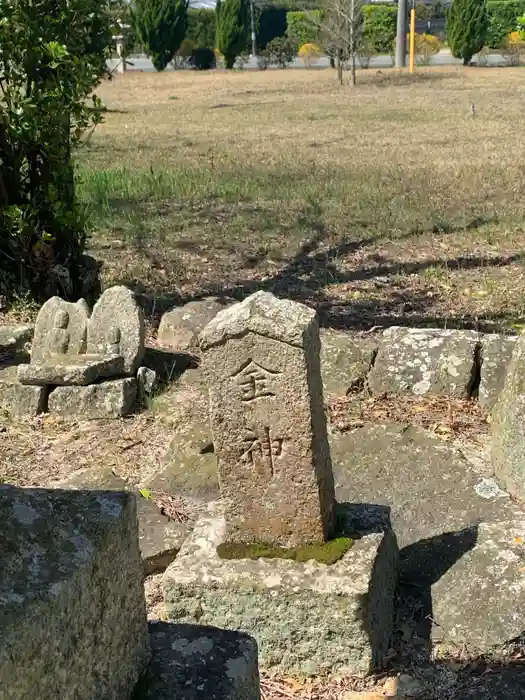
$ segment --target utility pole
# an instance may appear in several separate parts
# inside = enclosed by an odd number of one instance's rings
[[[398,0],[397,24],[396,41],[395,64],[395,68],[403,68],[406,64],[406,42],[407,8],[407,0]]]
[[[256,36],[255,11],[255,5],[254,0],[250,0],[251,29],[252,54],[253,57],[256,57],[257,53]]]

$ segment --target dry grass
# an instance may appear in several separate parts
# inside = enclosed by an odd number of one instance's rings
[[[519,134],[524,92],[523,73],[518,69],[454,69],[421,69],[415,79],[392,71],[362,72],[358,90],[339,89],[330,70],[223,73],[128,74],[100,87],[100,93],[109,110],[106,123],[99,128],[79,156],[81,190],[91,212],[94,229],[92,251],[105,262],[106,280],[125,281],[157,299],[157,306],[211,292],[240,296],[261,287],[317,305],[328,324],[363,327],[390,324],[508,327],[525,317],[522,236],[525,213],[525,183],[521,171],[525,146]]]

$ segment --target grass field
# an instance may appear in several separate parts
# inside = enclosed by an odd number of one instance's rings
[[[337,87],[332,70],[211,73],[128,74],[102,86],[99,92],[108,108],[106,122],[97,129],[78,158],[82,198],[87,202],[94,231],[90,248],[103,262],[106,281],[123,281],[155,298],[156,308],[210,293],[223,293],[239,297],[262,287],[318,306],[326,325],[360,328],[396,324],[510,328],[525,318],[525,290],[523,236],[525,217],[525,142],[521,136],[525,90],[524,72],[519,69],[421,69],[415,77],[390,71],[363,71],[356,90]]]

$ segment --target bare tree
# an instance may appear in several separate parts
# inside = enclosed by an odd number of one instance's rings
[[[335,59],[338,79],[341,85],[343,84],[343,72],[345,64],[349,66],[350,72],[350,82],[353,87],[356,83],[356,59],[362,36],[363,18],[362,9],[367,0],[324,0],[324,10],[321,14],[322,18],[319,22],[320,37],[324,47]]]

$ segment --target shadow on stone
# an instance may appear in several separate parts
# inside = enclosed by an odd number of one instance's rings
[[[464,555],[475,547],[478,536],[478,525],[458,531],[446,533],[416,542],[400,550],[400,581],[398,619],[400,626],[409,621],[416,626],[417,635],[424,643],[425,656],[430,656],[433,618],[432,593],[431,587]]]
[[[257,642],[248,634],[206,626],[157,622],[149,625],[152,654],[150,665],[135,688],[132,700],[211,700],[260,700]]]
[[[389,506],[367,503],[351,503],[343,502],[337,504],[337,535],[349,537],[353,539],[361,539],[364,535],[368,535],[374,533],[381,533],[391,529],[391,520],[390,516],[391,510]]]

